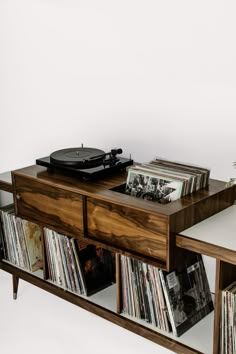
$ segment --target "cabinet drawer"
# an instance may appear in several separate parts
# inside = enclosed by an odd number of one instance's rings
[[[68,233],[77,235],[83,232],[83,209],[82,196],[79,194],[61,189],[41,182],[38,182],[32,179],[22,176],[14,175],[14,181],[16,208],[17,215],[23,218],[28,218],[37,222],[37,221],[45,225],[55,227],[60,232]]]
[[[169,235],[168,218],[163,215],[152,214],[147,212],[130,207],[119,205],[104,201],[92,198],[87,198],[87,229],[88,237],[98,240],[126,251],[136,254],[146,256],[149,258],[160,260],[164,264],[168,262],[169,246]]]

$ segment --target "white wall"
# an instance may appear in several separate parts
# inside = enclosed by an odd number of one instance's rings
[[[130,154],[137,161],[148,161],[156,155],[176,160],[192,162],[211,168],[211,178],[227,180],[236,175],[232,162],[236,160],[235,144],[236,128],[236,53],[235,39],[236,29],[235,15],[236,5],[234,1],[145,0],[98,0],[33,0],[0,0],[0,173],[34,163],[36,158],[47,156],[53,151],[61,148],[78,146],[82,143],[86,146],[98,147],[107,151],[114,147],[122,147],[126,156]]]
[[[135,160],[146,161],[157,155],[183,161],[190,161],[211,167],[211,177],[224,180],[236,175],[232,165],[235,159],[236,73],[235,59],[236,55],[235,37],[236,29],[235,15],[236,5],[234,1],[196,1],[122,0],[118,1],[104,0],[33,0],[0,0],[0,115],[1,119],[0,134],[0,172],[13,169],[34,163],[36,158],[45,156],[58,149],[80,145],[94,146],[107,150],[115,146],[122,147],[127,157],[130,152]]]

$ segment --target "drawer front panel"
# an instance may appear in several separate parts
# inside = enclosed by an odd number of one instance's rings
[[[57,228],[59,232],[74,234],[75,235],[83,233],[83,211],[82,196],[78,194],[39,182],[20,176],[15,176],[15,195],[17,215],[23,218],[26,217],[50,226]]]
[[[168,258],[168,254],[169,242],[167,217],[160,215],[155,215],[151,214],[125,206],[121,206],[91,198],[87,198],[87,219],[88,237],[90,237],[122,249],[128,251],[160,260],[166,262]]]

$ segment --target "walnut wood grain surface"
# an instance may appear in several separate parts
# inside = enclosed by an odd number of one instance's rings
[[[121,206],[90,198],[87,198],[88,235],[108,243],[127,250],[132,250],[140,254],[166,261],[168,249],[168,217],[159,214],[155,215],[140,211],[133,208]]]
[[[34,165],[19,170],[13,171],[13,175],[20,175],[28,177],[28,181],[33,180],[37,180],[42,183],[47,184],[83,195],[97,198],[98,199],[106,201],[111,201],[116,204],[130,206],[139,210],[145,210],[151,213],[159,213],[170,216],[181,212],[180,216],[184,218],[186,224],[192,224],[197,222],[204,217],[204,211],[208,208],[209,200],[216,196],[216,199],[212,204],[208,213],[212,215],[217,209],[217,212],[228,206],[230,202],[232,204],[236,196],[236,185],[228,188],[225,187],[225,182],[214,180],[210,180],[209,186],[206,189],[195,192],[180,199],[165,205],[144,200],[138,199],[138,201],[136,198],[111,190],[118,186],[125,183],[126,179],[126,174],[123,172],[94,181],[85,181],[72,177],[57,173],[50,172],[45,167]],[[196,217],[194,211],[187,215],[186,212],[191,207],[198,206],[198,205],[205,209],[202,212],[198,211]],[[186,219],[191,215],[190,221],[187,223]],[[180,219],[180,224],[177,229],[182,228]],[[184,228],[190,227],[185,225],[184,224]],[[222,195],[218,196],[221,191]],[[214,206],[216,200],[217,202]]]
[[[232,250],[205,242],[194,239],[181,235],[176,235],[176,246],[202,254],[221,260],[229,263],[236,264],[236,252]]]
[[[82,197],[80,194],[63,190],[54,186],[46,185],[34,180],[27,180],[29,179],[21,176],[14,176],[14,182],[16,190],[15,201],[17,214],[24,218],[24,217],[49,225],[56,226],[61,230],[76,234],[83,232],[83,214]]]
[[[114,190],[124,183],[127,175],[123,172],[94,181],[84,181],[80,179],[49,171],[43,167],[34,165],[13,172],[13,185],[17,215],[51,226],[60,232],[74,236],[82,235],[116,249],[153,260],[164,264],[166,270],[170,268],[174,252],[175,234],[216,213],[231,205],[236,197],[236,186],[226,188],[224,182],[211,180],[208,188],[199,191],[171,203],[164,205],[132,197]]]

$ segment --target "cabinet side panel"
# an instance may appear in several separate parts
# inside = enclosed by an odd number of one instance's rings
[[[79,234],[83,232],[83,214],[82,195],[72,192],[64,191],[63,189],[52,186],[21,176],[14,176],[16,211],[18,216],[36,221],[48,226],[56,228],[62,232],[68,232],[71,234]]]
[[[186,208],[184,208],[176,213],[175,218],[176,222],[172,226],[172,231],[176,233],[180,232],[207,218],[223,210],[232,205],[236,197],[236,185],[229,188],[227,188],[214,195],[209,196],[198,201],[190,205]]]
[[[118,205],[111,203],[91,198],[87,198],[87,218],[88,236],[119,248],[140,254],[166,262],[169,250],[168,249],[168,241],[169,237],[168,228],[168,217],[158,214],[150,214],[144,211],[136,210],[130,207]]]

